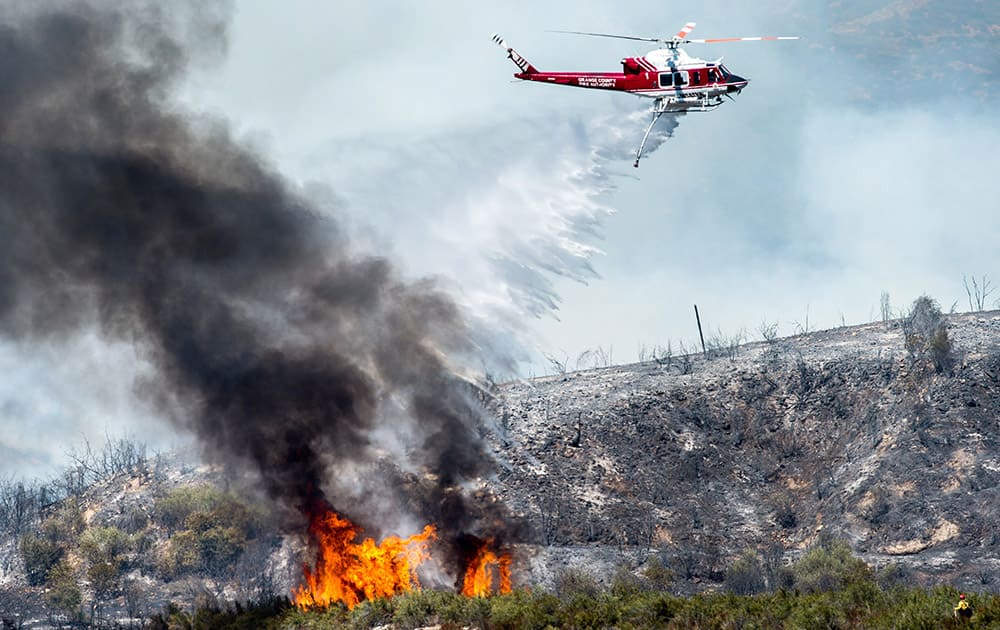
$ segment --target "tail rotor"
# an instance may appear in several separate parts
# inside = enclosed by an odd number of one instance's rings
[[[518,66],[523,74],[534,74],[539,71],[511,47],[506,44],[506,43],[499,34],[494,33],[491,39],[508,53],[508,57]]]

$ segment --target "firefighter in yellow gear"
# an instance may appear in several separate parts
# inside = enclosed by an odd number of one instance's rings
[[[965,621],[971,618],[973,611],[964,594],[962,592],[959,596],[959,600],[953,611],[953,614],[955,618],[961,621]]]

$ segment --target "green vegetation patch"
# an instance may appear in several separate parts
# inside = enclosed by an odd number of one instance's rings
[[[201,573],[213,576],[220,576],[233,567],[246,548],[249,541],[257,537],[262,529],[263,515],[259,510],[235,496],[208,485],[179,488],[157,500],[155,510],[157,520],[174,533],[170,538],[166,550],[160,560],[159,569],[166,578],[173,579],[186,574]]]
[[[201,610],[190,616],[175,607],[154,618],[152,628],[344,628],[355,629],[379,627],[408,628],[439,626],[444,630],[479,628],[486,630],[545,630],[549,628],[688,629],[721,628],[807,630],[816,629],[881,629],[1000,628],[1000,595],[967,593],[973,613],[969,620],[958,619],[953,612],[960,592],[944,585],[930,590],[901,587],[895,568],[876,574],[861,560],[853,556],[845,542],[826,540],[812,548],[788,569],[790,588],[752,594],[722,592],[683,597],[664,592],[646,576],[640,578],[620,570],[607,589],[601,588],[593,577],[577,569],[558,575],[556,592],[524,588],[509,594],[473,599],[451,592],[427,590],[363,603],[352,610],[337,605],[324,610],[300,611],[285,599],[274,600],[257,607],[227,611]],[[756,591],[761,584],[749,578],[749,572],[760,569],[760,558],[748,551],[730,565],[726,578],[744,590]]]

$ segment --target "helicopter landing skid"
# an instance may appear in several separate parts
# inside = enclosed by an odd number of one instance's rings
[[[634,167],[638,167],[642,152],[651,131],[658,119],[665,113],[679,113],[712,111],[721,105],[722,97],[697,96],[676,98],[672,97],[663,97],[656,99],[652,111],[653,117],[645,132],[636,155]]]
[[[646,129],[639,147],[637,151],[634,167],[638,168],[644,146],[653,127],[661,115],[662,116],[667,110],[662,108],[661,110],[659,100],[656,107],[654,108],[652,120]]]

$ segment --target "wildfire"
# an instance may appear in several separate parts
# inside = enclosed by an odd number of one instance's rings
[[[393,596],[419,586],[415,568],[429,556],[427,549],[430,541],[436,537],[435,527],[427,524],[422,533],[405,538],[390,536],[377,545],[372,538],[366,538],[359,544],[354,541],[359,537],[360,528],[330,510],[322,515],[312,518],[309,532],[319,548],[315,568],[304,565],[304,583],[293,593],[295,604],[301,608],[324,607],[339,601],[352,608],[363,600]]]
[[[492,542],[490,539],[481,544],[467,564],[462,587],[462,594],[469,597],[483,597],[491,593],[494,575],[494,571],[499,576],[499,584],[498,593],[511,593],[511,566],[512,558],[510,554],[505,552],[496,553],[489,548]]]

